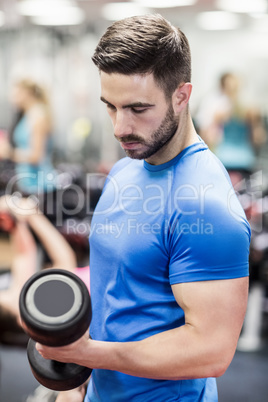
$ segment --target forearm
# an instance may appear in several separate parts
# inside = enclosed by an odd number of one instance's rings
[[[168,331],[163,332],[140,341],[132,342],[105,342],[85,339],[79,340],[73,344],[57,348],[45,347],[38,344],[38,349],[44,357],[65,362],[70,362],[96,369],[104,369],[117,371],[134,376],[146,378],[175,380],[211,377],[221,376],[230,363],[234,353],[233,349],[227,345],[224,332],[210,336],[206,336],[199,333],[198,330],[189,325],[184,326]]]
[[[28,278],[36,272],[37,256],[37,248],[34,239],[29,230],[25,222],[17,222],[16,226],[11,236],[11,240],[13,252],[12,267],[11,265],[12,275],[12,286],[20,288],[25,282]]]
[[[122,343],[107,343],[97,342],[91,350],[92,357],[95,361],[96,368],[110,369],[122,372],[131,375],[140,377],[158,379],[171,379],[169,380],[200,378],[222,375],[231,360],[234,353],[224,349],[221,345],[221,339],[217,341],[203,337],[191,326],[186,325],[182,327],[155,335],[142,341]]]
[[[36,253],[36,245],[34,239],[25,222],[18,221],[16,224],[15,228],[11,235],[11,241],[14,252],[15,255],[22,254],[27,255],[31,254]]]
[[[28,223],[37,236],[51,259],[54,266],[60,268],[68,269],[73,270],[76,266],[76,258],[74,253],[71,247],[59,232],[45,216],[39,211],[35,214],[33,214],[28,217]]]

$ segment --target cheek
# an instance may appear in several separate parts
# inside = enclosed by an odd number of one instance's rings
[[[141,119],[140,120],[138,124],[137,122],[136,128],[139,128],[144,134],[148,133],[149,135],[156,131],[161,124],[161,118],[160,118],[157,116],[147,116]]]

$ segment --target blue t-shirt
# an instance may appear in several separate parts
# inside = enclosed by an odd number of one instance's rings
[[[93,312],[90,333],[94,340],[123,342],[138,341],[158,333],[184,325],[185,321],[183,310],[179,307],[172,292],[171,285],[186,282],[235,278],[248,276],[248,258],[250,238],[250,228],[232,187],[228,175],[220,162],[208,149],[205,143],[201,141],[185,149],[172,160],[164,164],[154,166],[142,161],[124,158],[115,165],[107,179],[103,192],[95,211],[91,226],[90,243],[91,292]],[[85,402],[96,402],[156,401],[160,402],[179,401],[189,402],[202,401],[217,402],[216,382],[213,378],[176,381],[147,379],[135,377],[114,371],[93,369]]]

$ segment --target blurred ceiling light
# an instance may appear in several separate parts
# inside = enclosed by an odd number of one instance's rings
[[[4,12],[0,11],[0,27],[4,25],[5,23],[5,16]]]
[[[265,0],[217,0],[216,3],[216,7],[226,11],[242,13],[262,13],[266,12],[268,8],[267,1]]]
[[[212,12],[207,12],[199,13],[197,17],[197,23],[199,27],[205,30],[230,30],[238,28],[240,24],[240,18],[236,15],[228,12],[220,11],[210,11]]]
[[[249,16],[255,19],[262,19],[267,17],[268,16],[263,13],[252,13],[248,14],[251,15]]]
[[[190,6],[196,3],[198,1],[196,0],[134,0],[135,3],[142,5],[145,7],[152,8],[168,8],[184,6]]]
[[[84,12],[80,8],[76,7],[74,2],[70,0],[22,0],[18,5],[19,11],[22,15],[29,16],[34,23],[40,25],[49,25],[53,26],[62,25],[75,25],[79,24],[83,22],[85,18]]]
[[[78,25],[80,24],[85,20],[84,13],[78,9],[74,9],[71,14],[63,13],[62,15],[40,16],[32,17],[31,19],[33,23],[37,25],[50,26],[61,26],[74,25]]]
[[[262,17],[258,17],[254,16],[255,20],[253,21],[251,25],[252,29],[256,32],[263,33],[268,33],[268,16],[266,15]]]
[[[54,12],[58,13],[63,9],[71,7],[73,7],[76,5],[72,2],[74,1],[66,0],[23,0],[19,2],[18,3],[18,9],[20,13],[21,14],[27,16],[32,16],[51,15],[56,13]]]
[[[107,4],[102,7],[102,15],[105,19],[110,21],[114,21],[133,16],[147,14],[149,13],[149,10],[141,5],[135,4],[133,3],[117,2],[113,3],[111,3]]]

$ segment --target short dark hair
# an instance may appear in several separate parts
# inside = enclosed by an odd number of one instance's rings
[[[163,90],[167,97],[171,96],[180,83],[191,82],[191,55],[188,40],[182,31],[178,28],[176,28],[160,15],[151,15],[131,17],[115,22],[109,27],[101,38],[96,48],[92,59],[96,66],[102,71],[106,73],[116,73],[128,75],[137,74],[145,74],[152,73],[156,82]]]

